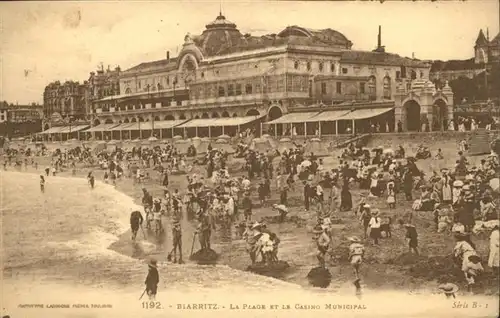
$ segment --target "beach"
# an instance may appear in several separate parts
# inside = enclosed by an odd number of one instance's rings
[[[94,304],[109,308],[59,308],[50,312],[66,317],[86,315],[93,316],[121,317],[133,312],[144,313],[139,297],[147,270],[144,259],[152,256],[158,259],[161,278],[157,300],[167,306],[163,311],[175,316],[197,316],[197,310],[176,307],[183,304],[217,302],[221,308],[218,316],[231,316],[237,310],[239,315],[273,317],[271,309],[229,309],[232,304],[241,304],[241,294],[245,294],[245,302],[255,305],[265,302],[269,308],[275,298],[280,305],[285,298],[292,307],[307,300],[308,306],[319,306],[318,315],[331,313],[327,306],[333,300],[338,304],[370,303],[370,310],[357,309],[352,312],[358,316],[374,311],[380,298],[403,299],[390,308],[380,308],[389,316],[403,311],[397,304],[406,304],[404,309],[412,309],[416,318],[425,316],[429,307],[423,306],[424,300],[433,297],[443,305],[443,314],[453,316],[479,316],[498,311],[495,288],[489,291],[490,296],[474,296],[490,306],[480,310],[464,309],[453,313],[446,309],[453,304],[435,291],[437,283],[425,277],[420,278],[412,277],[400,269],[400,264],[389,264],[380,260],[378,253],[388,258],[404,252],[393,251],[395,242],[378,250],[368,250],[367,264],[364,268],[363,299],[358,299],[353,292],[350,267],[340,262],[329,268],[333,275],[332,284],[325,291],[307,287],[306,273],[314,266],[314,245],[308,237],[308,225],[304,228],[297,228],[292,224],[270,224],[271,228],[279,232],[282,239],[281,256],[291,264],[293,270],[280,280],[251,274],[244,271],[249,262],[242,240],[224,241],[222,237],[216,237],[214,248],[223,255],[217,267],[192,265],[177,265],[166,262],[166,254],[171,244],[167,238],[166,246],[160,247],[150,240],[140,239],[137,244],[131,244],[128,223],[129,213],[138,206],[142,185],[134,184],[131,179],[120,180],[115,187],[98,181],[95,190],[90,189],[84,177],[90,169],[80,168],[74,177],[69,170],[47,178],[46,193],[40,194],[36,170],[29,166],[26,172],[13,171],[1,172],[2,192],[2,230],[3,236],[2,255],[6,255],[4,263],[3,276],[5,282],[3,299],[10,314],[19,313],[27,317],[40,315],[36,308],[20,308],[20,304],[54,304],[78,305],[77,299],[87,305]],[[339,253],[345,252],[341,240],[358,225],[346,223],[339,227]],[[189,256],[193,225],[185,219],[182,226],[187,232],[183,250]],[[425,239],[429,253],[442,254],[442,244],[431,245],[438,235],[434,234]],[[159,195],[162,189],[155,175],[145,186],[155,195]],[[183,190],[184,175],[170,177],[172,186]],[[296,206],[290,209],[295,216],[307,219],[311,216]],[[300,316],[304,309],[287,309],[287,315]],[[256,209],[259,216],[271,215],[267,209]],[[487,246],[480,241],[478,249],[485,254]],[[103,171],[95,170],[96,179],[101,180]],[[147,315],[158,315],[154,310],[148,310]],[[341,316],[348,316],[349,311],[343,310]],[[417,297],[423,297],[420,306]]]

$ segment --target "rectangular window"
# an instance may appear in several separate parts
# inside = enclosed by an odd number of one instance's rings
[[[363,82],[359,83],[359,89],[361,94],[364,94],[365,92],[365,84],[366,83]]]
[[[337,82],[336,85],[336,92],[337,94],[341,94],[342,92],[342,84],[341,82]]]
[[[406,78],[406,68],[405,66],[401,66],[401,78]]]
[[[225,95],[225,91],[224,86],[219,86],[218,91],[218,96],[220,97],[224,97]]]
[[[401,72],[400,71],[396,71],[396,79],[400,79],[401,77]]]
[[[252,84],[246,84],[245,89],[246,94],[252,94],[252,90],[253,90]]]
[[[229,84],[228,87],[227,92],[228,90],[227,94],[228,92],[228,96],[233,96],[234,94],[234,86],[233,84]]]
[[[348,73],[348,69],[346,68],[342,68],[342,72],[343,74],[347,74]]]
[[[235,87],[235,95],[241,95],[242,93],[242,88],[241,84],[236,84]]]
[[[326,84],[327,83],[323,82],[321,84],[321,94],[323,95],[327,94],[327,89]]]

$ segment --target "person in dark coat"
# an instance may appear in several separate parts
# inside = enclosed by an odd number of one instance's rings
[[[150,300],[154,301],[157,293],[157,288],[159,281],[159,274],[157,268],[157,264],[156,260],[151,260],[148,265],[148,270],[149,268],[148,274],[145,281],[146,289],[146,291],[148,295]]]
[[[344,177],[343,186],[341,192],[341,203],[340,210],[343,211],[348,211],[352,210],[352,198],[351,194],[349,190],[349,185],[348,180]]]
[[[405,195],[407,201],[411,201],[412,199],[413,180],[411,172],[407,169],[408,170],[405,170],[403,177],[403,187]]]
[[[410,253],[414,251],[416,255],[419,255],[418,248],[418,235],[415,226],[411,224],[405,224],[406,231],[406,237],[408,240]]]
[[[306,211],[310,210],[309,209],[310,197],[311,192],[311,188],[308,182],[306,181],[304,181],[304,206]]]
[[[140,211],[133,211],[131,214],[130,218],[130,222],[132,235],[132,240],[134,240],[135,241],[138,230],[141,225],[142,225],[143,221],[143,217]]]
[[[245,221],[250,221],[252,217],[252,203],[249,192],[246,192],[242,201],[243,208]]]

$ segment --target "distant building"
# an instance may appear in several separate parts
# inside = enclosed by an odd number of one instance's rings
[[[64,119],[68,118],[79,119],[86,119],[86,99],[87,85],[86,83],[82,84],[76,81],[67,81],[63,83],[56,81],[46,86],[43,95],[43,111],[45,119],[50,119],[55,114],[59,114]]]
[[[90,115],[92,108],[92,102],[106,97],[116,95],[120,95],[120,85],[119,81],[121,70],[118,65],[114,70],[111,70],[109,66],[106,70],[102,67],[95,72],[91,72],[89,78],[87,82],[87,86],[86,113]]]
[[[463,77],[473,79],[482,74],[493,65],[492,64],[500,63],[500,33],[491,41],[488,39],[489,35],[485,36],[483,30],[481,29],[475,42],[474,49],[474,57],[465,60],[433,61],[430,73],[430,79],[433,81],[440,80],[441,82],[454,80]]]
[[[2,134],[11,137],[19,137],[40,132],[42,129],[43,106],[34,103],[30,105],[21,105],[4,103],[0,107],[0,122],[1,126],[0,130]]]
[[[8,114],[8,109],[4,105],[0,105],[0,123],[2,123],[7,122]]]

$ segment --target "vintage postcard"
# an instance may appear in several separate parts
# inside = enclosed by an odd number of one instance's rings
[[[500,0],[443,1],[198,1],[124,1],[0,2],[0,179],[1,235],[0,318],[61,317],[499,317],[500,116]]]

